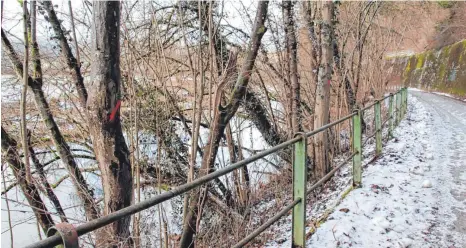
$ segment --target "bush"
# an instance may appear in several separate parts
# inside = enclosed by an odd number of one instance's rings
[[[445,8],[451,8],[454,4],[454,2],[450,1],[440,1],[436,2],[438,3],[440,7]]]

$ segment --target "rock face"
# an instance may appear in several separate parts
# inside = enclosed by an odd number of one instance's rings
[[[432,91],[447,93],[466,100],[466,39],[448,46],[446,46],[438,50],[431,50],[409,56],[388,57],[390,70],[392,75],[391,80],[401,82],[406,86]]]

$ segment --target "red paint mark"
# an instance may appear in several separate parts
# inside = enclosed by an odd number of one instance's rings
[[[331,80],[328,80],[328,85],[331,85]]]
[[[113,109],[110,115],[110,116],[109,120],[112,121],[113,121],[119,108],[121,104],[121,100],[118,100],[115,107]]]

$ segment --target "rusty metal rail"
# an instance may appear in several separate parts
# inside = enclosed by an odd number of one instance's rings
[[[286,214],[292,209],[292,242],[295,247],[305,247],[306,201],[307,195],[329,179],[344,165],[351,160],[353,168],[353,187],[358,187],[361,183],[362,172],[361,161],[362,150],[361,129],[361,112],[375,106],[377,130],[381,135],[381,125],[380,102],[390,97],[389,117],[384,123],[389,122],[389,133],[391,137],[394,125],[399,123],[407,108],[407,88],[402,88],[395,94],[391,94],[360,110],[356,110],[351,114],[312,131],[297,134],[294,138],[249,157],[243,160],[220,169],[214,172],[160,194],[154,197],[80,225],[75,228],[67,223],[65,231],[59,224],[50,232],[51,236],[26,247],[31,248],[40,248],[51,247],[62,244],[72,247],[78,246],[77,237],[83,235],[110,224],[124,217],[129,216],[173,198],[249,164],[257,160],[281,150],[293,144],[293,201],[271,218],[238,243],[233,247],[241,247],[245,245]],[[307,138],[312,136],[349,119],[352,119],[352,127],[353,147],[352,154],[346,158],[307,190]],[[377,147],[382,149],[381,138],[377,138]],[[396,107],[392,106],[396,95]],[[393,111],[395,107],[398,111]]]

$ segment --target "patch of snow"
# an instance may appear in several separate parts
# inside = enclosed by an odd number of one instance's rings
[[[411,91],[423,91],[423,90],[416,88],[414,88],[408,87],[408,90]]]
[[[448,97],[456,99],[453,95],[447,93],[439,92],[434,92],[436,91],[432,92],[433,93],[439,95]]]
[[[414,88],[408,87],[409,91],[422,92],[428,92],[438,95],[447,97],[458,100],[465,101],[466,101],[466,99],[459,98],[453,95],[446,93],[434,91],[430,91],[429,89],[429,91],[416,88]]]
[[[386,57],[388,58],[399,57],[405,57],[410,56],[415,54],[415,52],[411,50],[406,50],[402,51],[390,52],[386,53]]]
[[[434,155],[431,153],[429,153],[425,155],[426,159],[431,160],[435,159],[434,158]]]
[[[413,242],[413,240],[409,238],[405,238],[401,239],[398,243],[400,248],[407,248],[411,246]]]
[[[425,188],[431,188],[432,186],[432,182],[429,180],[424,180],[422,184],[422,187]]]

